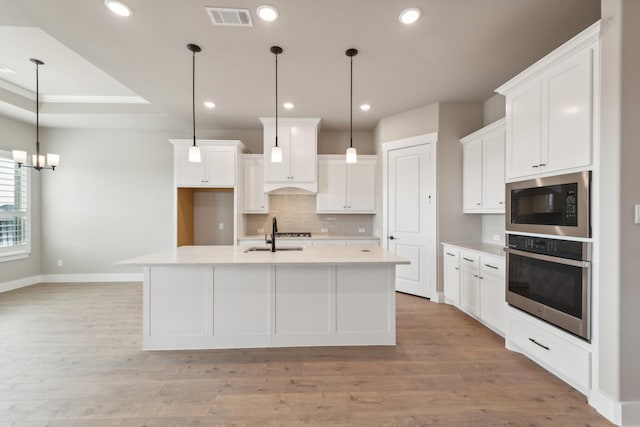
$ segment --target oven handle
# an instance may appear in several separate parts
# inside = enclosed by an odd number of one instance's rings
[[[508,254],[512,254],[545,261],[566,265],[578,267],[583,268],[589,268],[592,262],[588,261],[574,260],[541,254],[534,253],[513,249],[506,247],[505,250]]]

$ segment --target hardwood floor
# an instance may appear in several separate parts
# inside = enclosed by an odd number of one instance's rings
[[[585,397],[526,358],[504,349],[504,340],[453,307],[398,293],[397,303],[397,347],[343,347],[150,352],[141,351],[142,312],[141,283],[125,284],[42,284],[0,294],[0,426],[181,426],[190,425],[473,426],[612,426],[588,405]]]

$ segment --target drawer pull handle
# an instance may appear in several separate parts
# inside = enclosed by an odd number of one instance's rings
[[[541,347],[546,350],[550,350],[550,348],[542,344],[541,344],[534,339],[533,338],[529,338],[530,341],[535,344]]]
[[[455,254],[449,253],[447,252],[446,254],[449,256],[455,256]]]
[[[479,276],[474,274],[474,277],[478,278]]]
[[[464,257],[463,258],[463,259],[469,262],[474,262],[474,260]]]
[[[484,264],[485,266],[490,268],[495,269],[496,269],[497,271],[498,267],[487,264]]]

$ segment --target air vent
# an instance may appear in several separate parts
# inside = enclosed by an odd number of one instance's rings
[[[212,22],[214,25],[229,26],[245,26],[252,27],[252,23],[250,11],[246,9],[220,8],[208,7],[206,9]]]

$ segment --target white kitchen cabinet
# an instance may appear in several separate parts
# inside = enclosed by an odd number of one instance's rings
[[[473,250],[468,247],[451,244],[444,244],[443,248],[444,282],[445,302],[456,306],[482,323],[500,335],[504,335],[507,327],[507,304],[505,298],[505,259],[495,253],[500,249],[494,245],[478,244],[472,244]],[[475,248],[491,246],[489,252],[479,251]]]
[[[203,141],[198,141],[201,152],[202,161],[197,163],[189,162],[188,157],[188,152],[190,144],[175,145],[174,153],[175,182],[177,187],[233,187],[236,183],[236,147],[225,145],[208,145]]]
[[[244,193],[243,198],[243,213],[269,213],[269,199],[264,190],[264,163],[263,155],[257,154],[248,154],[243,156],[243,189]]]
[[[444,290],[446,302],[458,306],[460,305],[460,279],[459,256],[459,249],[451,246],[443,246],[444,272]]]
[[[375,188],[376,156],[359,156],[357,163],[346,165],[345,156],[324,155],[318,157],[318,193],[316,198],[317,206],[317,213],[375,213]]]
[[[479,257],[477,254],[463,251],[460,251],[460,306],[463,311],[467,312],[475,317],[480,317],[480,278],[478,264],[479,266]]]
[[[506,96],[506,179],[513,180],[539,175],[585,169],[592,165],[592,153],[593,139],[597,137],[598,128],[596,111],[599,94],[599,23],[596,23],[530,67],[495,91]]]
[[[504,335],[507,322],[506,318],[507,308],[505,286],[505,264],[504,259],[482,255],[480,257],[480,318],[484,323],[499,334]]]
[[[260,118],[263,124],[264,146],[264,173],[265,191],[269,192],[280,188],[293,187],[301,188],[311,192],[317,192],[317,136],[320,119],[305,119],[283,118],[278,120],[278,145],[282,148],[283,161],[279,163],[271,163],[271,149],[275,144],[276,127],[274,118]]]
[[[505,206],[504,163],[505,137],[504,119],[501,119],[465,137],[460,140],[463,145],[463,213],[504,213]]]

